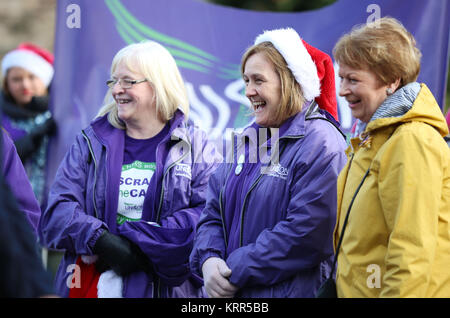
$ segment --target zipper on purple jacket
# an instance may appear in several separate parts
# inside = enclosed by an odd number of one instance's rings
[[[82,130],[82,134],[83,136],[86,140],[90,154],[94,163],[94,175],[93,194],[93,204],[94,208],[95,216],[97,219],[99,218],[97,209],[96,204],[95,192],[97,175],[97,163],[92,147],[90,140],[84,131],[85,130]]]
[[[171,168],[181,161],[189,154],[192,152],[192,145],[187,141],[183,140],[189,147],[189,151],[188,151],[182,156],[172,163],[165,171],[162,178],[162,182],[161,189],[160,198],[156,219],[156,223],[160,224],[159,223],[160,219],[160,214],[162,206],[163,198],[165,190],[164,185],[164,179]],[[157,298],[161,298],[161,288],[160,279],[159,276],[155,285],[154,283],[154,288],[153,295],[157,295],[156,299]]]
[[[221,218],[222,223],[222,227],[224,235],[225,250],[227,250],[228,246],[228,241],[227,234],[225,226],[225,218],[223,208],[223,193],[227,185],[228,179],[228,177],[232,169],[233,165],[234,164],[230,164],[227,172],[225,176],[225,182],[219,194],[219,210]]]
[[[240,233],[239,246],[242,247],[243,245],[244,219],[245,211],[245,207],[247,198],[250,193],[259,182],[262,177],[265,173],[261,173],[249,189],[245,195],[241,211],[241,220]],[[300,135],[296,136],[290,136],[280,137],[277,141],[278,144],[282,139],[301,139],[305,136],[303,135]],[[282,151],[278,154],[280,155],[280,159],[278,160],[281,160],[281,153],[283,152],[287,145],[285,145]],[[271,162],[276,153],[275,153],[271,155],[271,159],[270,162]],[[277,146],[273,148],[277,149]]]

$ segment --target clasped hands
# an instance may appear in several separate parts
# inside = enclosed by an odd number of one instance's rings
[[[204,262],[202,266],[202,270],[205,288],[207,293],[209,297],[214,298],[230,298],[234,296],[238,289],[238,287],[230,282],[228,278],[231,276],[231,269],[227,265],[224,260],[218,257],[211,257]]]

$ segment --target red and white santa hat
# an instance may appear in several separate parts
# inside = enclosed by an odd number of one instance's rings
[[[69,291],[69,298],[122,298],[123,288],[123,278],[117,275],[114,271],[110,270],[100,273],[95,269],[95,263],[98,259],[98,255],[83,255],[77,258],[76,263],[78,267],[78,273],[73,275],[71,281],[69,282],[71,285]]]
[[[327,111],[337,120],[338,117],[333,63],[329,55],[310,45],[303,40],[294,29],[289,28],[265,31],[255,39],[255,45],[264,42],[271,42],[273,45],[283,57],[296,80],[300,84],[305,99],[309,101],[315,100],[319,107]]]
[[[5,77],[8,70],[13,67],[20,67],[32,73],[41,79],[47,87],[50,83],[54,74],[54,70],[53,66],[54,58],[53,54],[42,48],[30,43],[22,43],[15,49],[5,55],[2,61],[2,73]]]

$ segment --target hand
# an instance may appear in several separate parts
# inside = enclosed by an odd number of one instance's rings
[[[114,272],[120,276],[125,276],[133,272],[150,270],[150,263],[147,258],[137,246],[125,238],[110,233],[105,231],[97,241],[93,248],[94,253],[98,255],[99,257],[97,269],[101,272],[111,268]]]
[[[231,275],[231,269],[227,265],[224,260],[217,257],[208,258],[203,264],[202,267],[205,288],[209,297],[214,298],[230,298],[234,296],[238,289],[238,287],[230,283],[228,279]]]

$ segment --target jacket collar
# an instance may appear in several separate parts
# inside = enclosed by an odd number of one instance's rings
[[[409,110],[401,116],[380,118],[374,120],[368,123],[365,131],[368,132],[389,126],[396,125],[408,122],[423,122],[435,128],[444,137],[448,132],[448,127],[442,112],[433,95],[425,84],[420,84],[420,90],[415,98],[406,100],[405,103],[409,100],[412,104]]]
[[[306,130],[305,125],[305,118],[307,115],[310,116],[313,114],[317,114],[319,116],[323,116],[319,113],[319,109],[316,103],[307,101],[304,105],[301,111],[285,120],[279,128],[279,137],[286,136],[300,136],[304,135]],[[263,127],[255,123],[254,123],[249,126],[241,133],[235,134],[239,137],[245,136],[248,130],[251,129],[258,131],[258,129]]]
[[[169,135],[172,136],[172,140],[177,138],[185,141],[189,143],[190,143],[189,134],[187,131],[187,126],[185,122],[185,116],[183,112],[179,109],[177,109],[174,114],[173,118],[169,120]]]
[[[297,138],[305,135],[306,131],[305,124],[305,118],[307,114],[310,115],[323,116],[319,113],[317,104],[314,102],[306,102],[302,110],[301,111],[285,120],[279,128],[277,138],[275,139],[270,138],[266,140],[259,140],[260,136],[259,128],[265,129],[265,128],[255,123],[252,124],[247,127],[240,133],[232,134],[233,142],[232,140],[233,150],[227,154],[227,158],[232,162],[240,156],[244,143],[249,143],[249,147],[253,147],[256,143],[256,147],[270,149],[280,139],[284,137],[290,137]]]
[[[421,88],[419,83],[415,82],[406,85],[397,90],[395,93],[387,97],[383,102],[376,110],[369,122],[369,123],[365,123],[357,119],[356,129],[354,135],[356,136],[363,132],[369,124],[377,119],[386,118],[402,117],[404,115],[412,108],[413,104],[417,97],[419,93]]]

